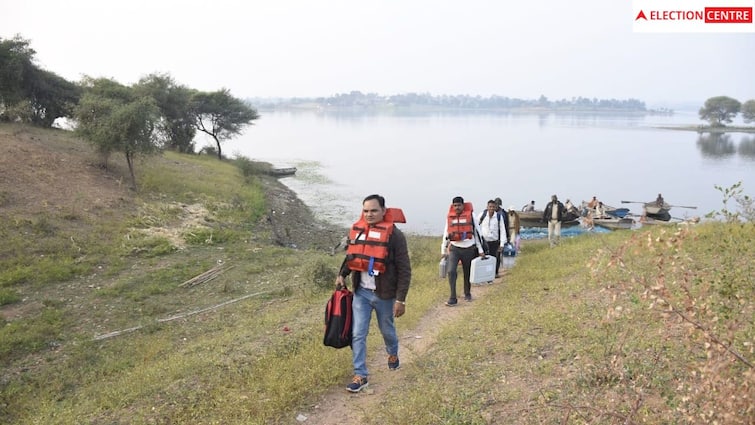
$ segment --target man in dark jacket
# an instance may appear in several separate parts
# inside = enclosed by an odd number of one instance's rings
[[[360,241],[368,241],[372,238],[380,238],[380,234],[390,228],[384,258],[371,258],[368,268],[358,266],[356,261],[350,261],[348,256],[336,279],[336,285],[344,285],[344,278],[351,274],[354,291],[352,307],[353,314],[352,341],[354,378],[347,386],[347,391],[358,392],[368,385],[368,373],[366,361],[366,343],[373,309],[375,312],[388,356],[388,369],[393,370],[400,368],[398,353],[398,339],[394,319],[403,315],[406,307],[406,297],[409,289],[411,277],[411,268],[406,239],[402,232],[391,222],[384,221],[386,214],[385,199],[379,195],[370,195],[363,200],[363,218],[357,224],[366,225],[366,229],[354,238]],[[376,266],[374,270],[372,264],[384,263],[382,273]],[[371,246],[386,246],[381,240]],[[375,248],[376,252],[380,252],[380,248]]]
[[[551,200],[545,207],[542,220],[548,223],[548,239],[551,247],[553,247],[560,242],[561,227],[561,223],[563,220],[566,209],[563,203],[560,202],[555,194],[551,196]]]

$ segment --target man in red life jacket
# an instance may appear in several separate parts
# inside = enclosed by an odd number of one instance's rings
[[[450,289],[450,298],[445,304],[449,306],[455,306],[457,302],[456,285],[458,263],[461,259],[464,278],[464,300],[472,301],[470,276],[472,260],[478,255],[485,257],[483,246],[479,236],[481,234],[479,226],[473,215],[472,203],[465,203],[461,195],[453,198],[446,220],[441,248],[441,254],[443,258],[447,258],[447,273]]]
[[[351,275],[354,295],[352,305],[353,317],[352,342],[354,378],[347,386],[347,391],[358,392],[368,385],[368,371],[366,363],[366,343],[373,309],[375,312],[388,356],[388,369],[393,370],[400,368],[398,353],[398,337],[393,319],[403,315],[406,307],[406,300],[411,278],[411,268],[406,239],[402,232],[394,224],[394,220],[401,221],[385,207],[385,199],[379,195],[369,195],[363,201],[362,217],[350,229],[346,259],[336,279],[336,285],[344,285],[346,276]]]

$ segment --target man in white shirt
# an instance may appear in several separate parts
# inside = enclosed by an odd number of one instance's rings
[[[496,201],[490,200],[487,203],[487,210],[480,216],[479,223],[482,237],[487,247],[487,254],[496,256],[496,277],[499,277],[499,273],[501,258],[501,254],[504,244],[509,241],[508,226],[508,217],[504,209],[500,209]]]

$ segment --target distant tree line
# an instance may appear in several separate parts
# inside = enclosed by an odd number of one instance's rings
[[[537,110],[628,112],[647,112],[645,103],[636,99],[604,99],[576,97],[570,99],[550,100],[542,94],[538,99],[521,99],[495,95],[486,97],[466,95],[434,95],[427,93],[409,93],[383,96],[375,93],[363,93],[359,91],[351,91],[350,93],[338,94],[328,97],[306,98],[295,98],[271,102],[262,100],[254,101],[261,107],[282,107],[314,104],[323,108],[358,108],[369,109],[392,108],[426,108],[449,109],[499,109],[510,110],[514,109]],[[662,112],[672,112],[666,109]]]
[[[232,96],[229,90],[223,89],[213,92],[203,92],[178,84],[168,74],[151,74],[129,87],[111,79],[86,77],[79,82],[71,82],[36,65],[34,58],[36,53],[30,46],[30,42],[18,35],[11,39],[0,39],[0,122],[19,122],[51,128],[57,119],[65,118],[72,124],[78,134],[92,143],[102,155],[104,166],[113,152],[123,153],[128,164],[133,187],[136,188],[134,161],[136,155],[154,153],[166,148],[184,152],[195,152],[194,138],[197,132],[204,132],[215,140],[217,157],[222,158],[221,142],[240,134],[244,128],[260,117],[257,111],[247,103]]]

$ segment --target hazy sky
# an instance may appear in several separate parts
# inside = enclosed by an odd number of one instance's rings
[[[726,95],[742,101],[755,98],[755,34],[633,34],[632,1],[588,0],[557,1],[445,0],[360,1],[356,0],[210,0],[111,0],[0,0],[0,37],[6,39],[18,34],[31,41],[39,65],[72,81],[84,76],[109,77],[128,85],[153,72],[169,73],[180,84],[206,91],[228,88],[236,97],[302,97],[325,96],[356,90],[386,95],[412,92],[534,98],[544,95],[553,100],[578,96],[604,98],[637,98],[655,107],[682,102],[702,102],[711,96]]]

